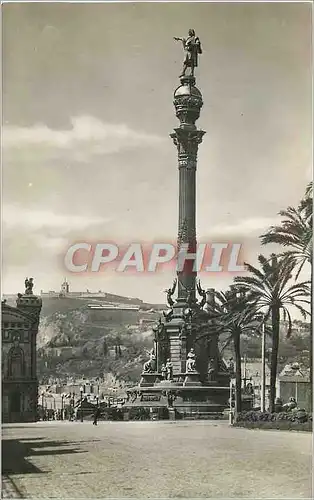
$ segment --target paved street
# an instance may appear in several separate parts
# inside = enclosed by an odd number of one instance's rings
[[[89,422],[41,422],[34,424],[3,425],[3,497],[50,498],[195,498],[309,498],[311,494],[311,433],[251,430],[230,428],[226,422],[192,422],[100,422],[96,428]]]

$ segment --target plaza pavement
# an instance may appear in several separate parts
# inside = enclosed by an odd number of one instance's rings
[[[229,427],[227,422],[100,422],[96,428],[90,422],[42,422],[31,424],[7,424],[2,427],[3,469],[3,498],[132,498],[274,498],[295,499],[311,497],[311,433],[238,429]]]

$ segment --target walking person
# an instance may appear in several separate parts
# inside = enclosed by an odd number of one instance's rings
[[[93,425],[97,425],[97,422],[100,416],[101,412],[99,407],[98,406],[95,410],[94,415]]]

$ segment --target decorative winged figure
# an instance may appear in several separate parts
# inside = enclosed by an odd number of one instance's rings
[[[165,290],[165,292],[167,295],[167,302],[170,308],[171,307],[174,305],[174,301],[173,301],[172,297],[175,291],[177,283],[177,281],[178,280],[174,279],[173,284],[171,288]]]
[[[202,298],[201,302],[199,303],[199,307],[202,308],[205,306],[206,302],[206,292],[203,288],[202,290],[200,279],[197,284],[197,289],[198,293]]]
[[[182,42],[186,55],[183,65],[183,70],[180,76],[181,77],[185,76],[187,68],[191,68],[191,76],[194,77],[194,70],[198,65],[198,55],[202,53],[201,43],[199,38],[196,35],[194,29],[190,29],[188,33],[188,37],[186,38],[174,37],[174,40]]]
[[[173,315],[173,310],[172,308],[167,311],[168,312],[163,311],[163,315],[165,319],[166,322],[168,322],[172,319]]]

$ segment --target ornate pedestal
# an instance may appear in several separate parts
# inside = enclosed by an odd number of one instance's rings
[[[195,371],[196,372],[190,372],[186,373],[183,385],[184,387],[191,386],[202,386],[202,384],[199,379],[199,373]]]
[[[149,387],[153,386],[156,381],[157,375],[157,373],[147,373],[143,372],[141,376],[140,384],[138,384],[142,387]]]

